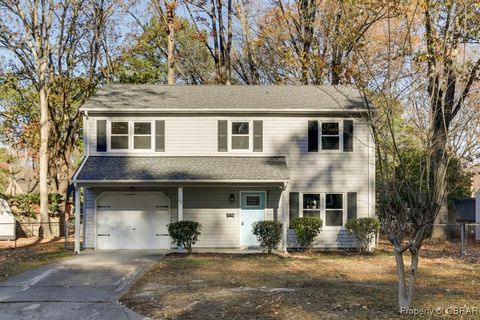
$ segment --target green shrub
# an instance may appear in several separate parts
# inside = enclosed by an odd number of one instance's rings
[[[380,230],[380,224],[378,220],[374,218],[359,218],[357,219],[348,219],[345,225],[346,230],[350,235],[354,237],[357,243],[359,251],[363,253],[367,251],[369,247],[375,239],[376,235]]]
[[[295,231],[296,235],[297,241],[302,248],[308,250],[312,248],[315,243],[315,240],[321,231],[322,225],[322,219],[315,217],[302,217],[294,219],[293,223],[293,227]]]
[[[272,221],[258,221],[253,224],[253,234],[256,236],[261,248],[267,249],[268,253],[271,253],[273,248],[276,248],[282,237],[282,224],[278,222]]]
[[[168,231],[171,238],[173,239],[177,246],[182,246],[187,249],[190,254],[192,251],[192,245],[198,241],[198,237],[201,233],[201,224],[193,221],[183,220],[184,221],[173,222],[168,225]]]
[[[14,196],[10,196],[8,201],[10,206],[16,207],[18,212],[23,215],[30,217],[35,218],[38,212],[38,207],[40,203],[40,198],[39,193],[35,192],[31,192],[33,193],[18,194]]]
[[[35,218],[38,213],[39,208],[40,204],[40,194],[37,192],[30,192],[32,193],[18,194],[14,196],[6,197],[8,202],[11,207],[15,207],[17,209],[13,211],[15,211],[19,214],[30,217]],[[57,214],[61,213],[62,205],[64,201],[63,196],[60,194],[50,193],[48,196],[49,206],[49,210],[50,214]]]
[[[48,195],[49,201],[49,210],[52,214],[56,214],[61,213],[62,205],[64,201],[63,196],[60,194],[55,193],[51,193]]]

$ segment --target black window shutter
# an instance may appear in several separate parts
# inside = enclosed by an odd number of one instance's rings
[[[351,120],[344,120],[343,123],[343,146],[344,152],[352,152],[353,150],[353,121]]]
[[[289,222],[290,228],[293,228],[293,220],[299,217],[299,193],[297,192],[290,192],[289,195]]]
[[[318,129],[318,121],[312,120],[313,121],[308,121],[308,152],[318,152],[318,136],[319,138]]]
[[[155,120],[155,152],[164,152],[165,150],[165,120]]]
[[[96,125],[96,148],[97,152],[106,152],[107,150],[107,141],[106,124],[106,120],[97,120]]]
[[[262,152],[263,150],[263,121],[259,120],[254,120],[253,123],[253,151],[256,152]]]
[[[218,152],[227,152],[228,150],[228,121],[226,120],[218,120]]]
[[[355,192],[348,192],[347,195],[347,219],[356,219],[357,217],[357,193]]]

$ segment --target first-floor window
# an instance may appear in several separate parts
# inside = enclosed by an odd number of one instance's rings
[[[343,217],[344,213],[343,202],[343,194],[325,194],[325,226],[343,226]]]
[[[320,194],[310,194],[304,193],[303,196],[303,217],[320,217]]]

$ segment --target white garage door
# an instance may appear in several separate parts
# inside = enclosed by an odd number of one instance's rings
[[[102,195],[97,201],[97,249],[170,249],[170,240],[168,233],[167,225],[170,221],[168,207],[169,203],[167,198],[161,193],[108,193]]]

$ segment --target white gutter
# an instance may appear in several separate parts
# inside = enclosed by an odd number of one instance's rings
[[[86,111],[101,113],[99,112],[108,113],[125,113],[134,112],[141,113],[190,113],[211,113],[215,114],[222,113],[226,113],[230,114],[234,113],[269,113],[274,114],[283,113],[287,114],[296,113],[307,113],[311,114],[328,113],[364,113],[370,111],[377,111],[374,109],[334,109],[325,109],[321,110],[309,109],[254,109],[244,109],[240,110],[222,109],[173,109],[138,108],[109,109],[90,108],[88,109],[79,109],[83,112],[88,112]]]
[[[150,180],[75,180],[76,183],[83,184],[93,183],[97,184],[120,183],[281,183],[285,185],[289,180],[156,180],[152,179]]]

